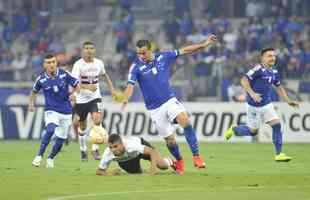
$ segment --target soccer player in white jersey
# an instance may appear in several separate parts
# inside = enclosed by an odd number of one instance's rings
[[[150,143],[146,141],[142,138],[136,137],[126,138],[122,138],[117,134],[111,134],[108,139],[108,146],[103,153],[102,158],[96,172],[97,175],[102,175],[106,176],[111,175],[119,175],[121,170],[117,169],[108,171],[108,167],[112,161],[116,161],[121,168],[128,173],[135,174],[143,173],[140,163],[141,159],[150,161],[151,163],[150,167],[149,174],[152,175],[156,174],[156,168],[161,170],[165,170],[171,167],[175,170],[174,162],[169,158],[165,158],[161,156],[157,150],[152,147]]]
[[[46,161],[46,167],[53,168],[54,166],[54,158],[61,149],[64,142],[67,137],[68,131],[70,127],[72,120],[72,108],[70,100],[70,95],[69,86],[74,87],[73,91],[78,91],[79,89],[78,80],[73,77],[67,72],[61,69],[57,69],[57,61],[55,56],[51,54],[46,54],[44,58],[43,66],[44,70],[36,80],[29,98],[29,103],[28,108],[30,112],[34,111],[34,102],[37,95],[40,90],[42,90],[45,98],[45,113],[44,117],[45,121],[45,133],[42,138],[40,148],[37,155],[34,159],[32,163],[34,166],[39,167],[41,163],[44,153],[47,147],[50,142],[52,136],[55,134],[56,138],[55,143]]]
[[[180,153],[178,145],[175,138],[174,132],[173,123],[179,124],[184,130],[185,137],[193,155],[193,162],[195,167],[200,168],[205,168],[205,163],[200,155],[196,133],[191,124],[189,116],[184,107],[177,99],[171,87],[169,82],[171,66],[177,58],[179,56],[194,53],[215,43],[217,39],[215,35],[210,35],[204,42],[183,47],[177,50],[160,52],[151,52],[151,43],[147,40],[139,40],[136,45],[137,49],[137,58],[133,63],[129,71],[127,86],[124,93],[125,98],[123,102],[123,106],[126,105],[133,92],[135,83],[138,82],[143,95],[146,107],[155,126],[160,135],[165,139],[168,148],[170,152],[176,159],[177,172],[180,174],[184,174],[184,161]]]
[[[87,116],[90,112],[92,121],[94,126],[101,126],[102,114],[103,108],[102,97],[100,91],[99,85],[99,81],[102,77],[104,79],[112,95],[115,95],[113,84],[105,70],[104,64],[102,60],[95,58],[95,44],[89,41],[83,42],[82,54],[82,58],[75,62],[72,71],[72,75],[77,78],[80,82],[81,89],[83,89],[80,93],[76,94],[76,103],[74,107],[74,112],[78,115],[79,119],[79,129],[78,134],[80,146],[81,153],[81,157],[82,161],[88,161],[87,150]],[[99,145],[93,143],[92,148],[93,155],[95,160],[100,160]]]
[[[266,48],[261,51],[261,63],[258,64],[253,68],[247,72],[241,80],[241,84],[247,93],[247,125],[232,125],[225,133],[226,140],[229,140],[233,135],[244,136],[255,136],[258,132],[261,123],[266,123],[272,127],[272,138],[275,149],[275,161],[282,161],[286,162],[291,160],[292,158],[282,153],[282,133],[280,120],[271,101],[271,97],[270,93],[273,86],[274,86],[278,95],[289,105],[293,107],[299,107],[299,103],[290,99],[285,90],[281,85],[278,72],[274,67],[276,60],[275,50],[272,48]]]

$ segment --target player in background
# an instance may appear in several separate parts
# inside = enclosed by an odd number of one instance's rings
[[[81,157],[82,161],[88,161],[87,144],[87,135],[88,129],[86,128],[91,126],[87,122],[87,117],[89,113],[90,113],[93,126],[101,126],[103,110],[103,104],[99,86],[99,81],[102,77],[104,79],[112,95],[115,96],[115,92],[113,84],[105,70],[104,64],[102,60],[95,58],[95,44],[89,41],[83,42],[82,51],[82,58],[75,62],[72,71],[72,75],[80,81],[81,92],[76,94],[76,103],[74,108],[74,112],[78,115],[79,126],[78,135],[81,153]],[[99,145],[93,143],[92,148],[93,156],[95,160],[100,160]]]
[[[97,175],[102,175],[106,176],[111,175],[120,175],[121,171],[118,169],[107,171],[108,167],[112,161],[116,161],[121,168],[125,171],[132,174],[136,174],[143,173],[140,163],[141,159],[150,161],[151,163],[149,171],[149,174],[152,175],[156,174],[156,168],[163,170],[165,170],[171,167],[175,169],[173,161],[169,158],[165,158],[160,155],[158,151],[153,148],[150,143],[146,141],[142,138],[136,137],[126,138],[122,138],[117,134],[111,134],[108,139],[108,146],[103,153],[102,158],[96,172]]]
[[[51,54],[47,54],[44,56],[44,60],[43,64],[44,70],[36,80],[30,95],[29,98],[29,103],[28,107],[29,111],[33,112],[35,99],[39,92],[42,88],[45,99],[45,113],[44,117],[45,121],[45,127],[46,131],[42,138],[40,148],[32,163],[34,166],[39,167],[41,163],[46,148],[50,142],[52,136],[55,134],[56,138],[55,142],[51,151],[46,161],[46,167],[50,168],[54,168],[54,159],[58,152],[60,151],[65,140],[67,138],[68,130],[72,121],[72,107],[70,101],[70,97],[69,86],[73,87],[75,92],[78,92],[79,90],[78,80],[73,77],[67,72],[61,69],[57,68],[57,61],[55,56]]]
[[[185,137],[193,155],[193,162],[195,167],[200,168],[205,168],[205,163],[200,155],[196,133],[191,124],[189,116],[185,108],[176,98],[175,94],[172,89],[169,82],[170,74],[170,68],[178,56],[185,55],[197,52],[214,44],[217,40],[216,35],[210,35],[204,42],[183,47],[178,50],[159,52],[156,53],[151,51],[151,43],[147,40],[139,40],[136,45],[137,49],[137,58],[133,63],[129,71],[127,86],[124,92],[123,109],[127,104],[129,99],[132,95],[135,83],[138,82],[143,95],[146,107],[155,126],[160,135],[165,139],[168,148],[170,152],[176,159],[177,172],[180,174],[184,174],[184,160],[180,153],[178,145],[175,138],[173,124],[176,123],[180,125],[184,130]]]
[[[273,85],[274,86],[278,95],[289,105],[293,107],[299,107],[299,103],[290,99],[285,90],[281,85],[278,72],[274,67],[276,60],[275,50],[272,48],[266,48],[261,51],[261,63],[258,64],[253,68],[247,72],[241,80],[241,84],[247,93],[246,103],[247,109],[247,125],[232,125],[225,133],[226,140],[229,140],[233,135],[244,136],[256,136],[261,123],[266,123],[272,127],[272,138],[275,149],[275,161],[290,161],[292,158],[282,153],[282,133],[280,120],[271,101],[271,97],[270,93]]]

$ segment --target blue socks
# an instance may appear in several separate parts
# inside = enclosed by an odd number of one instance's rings
[[[240,125],[238,126],[233,128],[235,135],[240,136],[253,136],[253,134],[251,134],[250,128],[248,126],[244,125]]]
[[[40,148],[38,154],[39,156],[43,156],[44,153],[47,147],[50,142],[50,140],[54,133],[57,126],[56,124],[51,123],[47,125],[46,128],[45,134],[43,136],[41,140],[41,143]]]
[[[65,140],[65,139],[57,137],[55,143],[49,156],[48,157],[48,158],[53,159],[58,153],[60,151]]]
[[[279,122],[278,124],[274,124],[272,127],[272,137],[273,143],[275,147],[275,149],[276,155],[280,154],[282,150],[282,138],[281,125]]]
[[[188,144],[191,150],[191,151],[194,156],[198,156],[199,154],[199,149],[197,140],[196,133],[192,126],[193,125],[188,125],[188,126],[184,128],[184,134]]]
[[[182,155],[181,157],[178,144],[167,144],[167,147],[170,152],[175,158],[176,160],[180,160],[182,159]]]

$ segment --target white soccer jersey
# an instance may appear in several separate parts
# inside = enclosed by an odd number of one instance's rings
[[[94,92],[93,92],[89,90],[81,90],[80,93],[76,94],[76,103],[80,104],[81,103],[86,103],[91,101],[97,98],[101,98],[100,90],[99,85],[99,80],[100,76],[106,73],[103,61],[99,59],[95,58],[94,58],[93,62],[89,63],[85,62],[86,61],[82,58],[75,62],[75,63],[72,70],[72,76],[73,76],[79,80],[81,84],[96,84],[98,89]]]
[[[141,138],[135,137],[130,138],[122,139],[125,149],[125,153],[121,156],[120,157],[116,157],[111,151],[109,147],[106,148],[102,156],[102,158],[98,167],[101,169],[107,169],[111,161],[124,162],[132,159],[137,157],[139,154],[143,154],[144,152],[145,145],[142,145],[141,142]]]

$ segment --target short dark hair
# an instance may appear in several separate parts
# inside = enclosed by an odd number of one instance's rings
[[[44,61],[46,59],[50,59],[56,56],[52,53],[47,53],[45,54],[44,55]]]
[[[260,53],[262,57],[266,52],[270,51],[274,51],[275,49],[271,47],[266,48],[262,49]]]
[[[122,141],[121,137],[117,134],[113,134],[109,135],[108,139],[108,143],[114,144],[115,143],[122,143]]]
[[[83,48],[87,45],[91,45],[95,46],[95,44],[91,41],[85,41],[82,46],[83,46]]]
[[[147,47],[148,50],[152,49],[151,48],[151,42],[148,40],[146,40],[142,39],[144,40],[139,40],[136,44],[136,45],[138,48]]]

